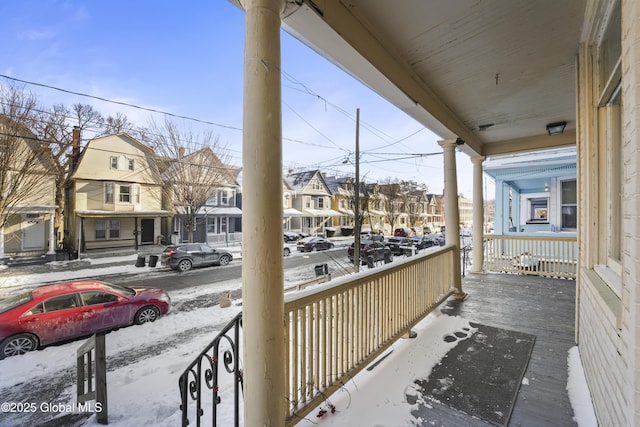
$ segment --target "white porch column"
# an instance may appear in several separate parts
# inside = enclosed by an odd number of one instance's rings
[[[48,255],[55,254],[56,239],[55,234],[55,209],[50,212],[49,216],[50,216],[49,238],[49,246]]]
[[[446,245],[454,245],[456,249],[456,258],[453,264],[453,269],[452,273],[454,280],[454,286],[459,290],[458,297],[465,297],[462,287],[460,257],[460,228],[457,179],[456,162],[456,154],[455,149],[457,145],[457,140],[444,140],[437,143],[443,148],[444,156],[444,185],[446,240]]]
[[[483,162],[486,157],[478,156],[470,158],[473,164],[473,253],[473,262],[471,271],[475,273],[479,273],[483,271],[484,254],[483,249],[484,221],[484,205],[483,182]]]
[[[243,151],[243,251],[242,274],[243,285],[244,399],[244,423],[248,426],[285,426],[287,405],[285,395],[285,362],[282,219],[282,162],[280,34],[281,14],[285,5],[285,0],[244,0],[245,16]]]

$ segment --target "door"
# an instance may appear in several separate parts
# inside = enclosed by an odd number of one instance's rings
[[[214,250],[215,249],[207,245],[202,245],[200,246],[201,250],[202,260],[203,265],[208,265],[213,264],[218,262],[220,254]]]
[[[141,239],[140,243],[154,243],[154,219],[153,218],[149,219],[141,219]]]
[[[83,316],[82,332],[88,334],[111,329],[116,327],[128,325],[133,318],[131,311],[131,307],[123,301],[120,301],[117,295],[102,291],[88,291],[79,293],[83,304],[82,312]]]
[[[77,294],[75,293],[53,297],[33,307],[20,317],[20,322],[24,329],[33,333],[39,337],[40,344],[44,345],[69,339],[78,337],[82,334],[83,310]]]
[[[24,250],[33,249],[44,249],[44,236],[45,232],[44,227],[44,220],[39,214],[27,214],[23,216],[22,229],[22,246]]]

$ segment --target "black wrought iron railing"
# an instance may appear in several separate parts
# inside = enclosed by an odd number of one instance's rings
[[[224,327],[216,337],[185,370],[179,379],[179,385],[181,397],[182,427],[187,426],[195,419],[196,425],[200,427],[202,420],[208,419],[211,423],[205,421],[206,425],[217,426],[218,407],[222,402],[221,395],[228,396],[228,391],[220,388],[219,374],[227,373],[233,375],[233,398],[234,426],[240,426],[240,397],[243,387],[243,375],[240,363],[240,332],[242,325],[242,313],[239,313],[231,322]],[[210,417],[206,413],[210,411]]]

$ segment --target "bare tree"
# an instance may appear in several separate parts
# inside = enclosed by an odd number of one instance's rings
[[[113,134],[124,133],[133,134],[135,130],[134,124],[129,121],[126,115],[118,112],[115,116],[109,116],[104,120],[103,129],[100,135],[109,135]]]
[[[221,187],[225,186],[234,181],[231,168],[226,165],[226,157],[221,154],[223,150],[217,138],[210,132],[196,133],[189,129],[180,129],[177,124],[166,118],[162,127],[151,121],[149,135],[153,140],[153,148],[158,155],[162,175],[166,184],[164,194],[166,205],[173,209],[182,226],[187,232],[187,240],[193,242],[193,232],[199,211],[216,192]]]
[[[412,180],[405,181],[404,179],[399,182],[400,187],[400,191],[403,201],[404,211],[408,216],[410,225],[415,227],[419,223],[421,218],[426,212],[425,207],[426,203],[426,195],[428,188],[426,184],[420,184]]]
[[[33,94],[12,86],[0,86],[0,256],[4,256],[5,250],[5,228],[9,223],[11,217],[17,213],[20,208],[27,208],[33,205],[40,205],[47,199],[46,188],[52,178],[47,174],[49,166],[47,161],[49,148],[44,144],[31,132],[37,117],[37,97]]]
[[[101,129],[104,125],[104,118],[101,113],[94,109],[91,105],[77,103],[72,105],[72,109],[75,116],[77,123],[73,123],[74,125],[79,127],[82,130],[92,127],[97,129]]]
[[[399,218],[404,212],[404,200],[403,195],[399,181],[396,179],[387,178],[380,184],[379,191],[383,195],[384,215],[391,228],[392,232],[395,228],[395,225]]]

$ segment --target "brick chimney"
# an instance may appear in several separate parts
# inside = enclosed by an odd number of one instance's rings
[[[74,126],[72,136],[72,147],[71,164],[71,168],[74,169],[79,159],[80,151],[80,147],[81,131],[78,126]]]

